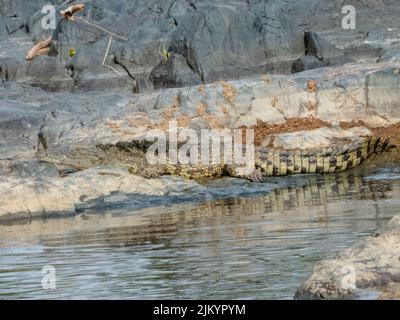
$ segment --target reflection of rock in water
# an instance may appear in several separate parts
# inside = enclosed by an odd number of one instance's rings
[[[246,234],[246,229],[241,226],[245,217],[255,215],[261,221],[266,219],[261,215],[275,216],[280,217],[284,215],[288,217],[297,215],[305,219],[310,218],[310,212],[316,215],[313,219],[322,223],[328,221],[330,213],[328,204],[340,200],[373,200],[386,199],[393,188],[391,182],[367,180],[360,176],[358,171],[354,171],[335,174],[308,176],[303,185],[276,189],[265,195],[257,197],[239,197],[215,200],[199,204],[188,203],[173,205],[169,207],[148,208],[140,210],[128,215],[122,215],[118,212],[113,212],[110,217],[83,214],[82,218],[90,224],[100,224],[105,228],[96,233],[80,231],[72,237],[68,237],[68,241],[81,244],[91,243],[96,244],[103,242],[112,246],[139,246],[145,244],[162,244],[167,247],[170,241],[189,229],[207,227],[211,225],[223,225],[229,221],[234,227],[235,234]],[[339,201],[343,208],[338,208],[339,212],[348,208]],[[378,210],[372,202],[369,210]],[[287,221],[288,225],[299,221]],[[59,243],[47,243],[52,246]],[[101,221],[96,222],[92,221],[97,219]]]
[[[0,248],[6,272],[2,277],[6,281],[19,284],[15,290],[22,292],[36,290],[23,280],[36,270],[49,263],[57,267],[57,271],[60,275],[60,294],[63,298],[74,297],[79,290],[81,296],[104,297],[104,288],[110,288],[115,298],[216,298],[292,298],[295,291],[306,278],[317,261],[332,258],[335,253],[372,233],[396,213],[400,199],[400,169],[396,167],[382,167],[378,170],[363,168],[342,174],[325,176],[299,176],[294,179],[272,179],[265,190],[280,186],[281,190],[244,197],[232,197],[228,199],[198,203],[189,202],[129,211],[125,207],[102,213],[84,213],[71,218],[34,221],[25,225],[0,225]],[[228,178],[219,185],[228,194],[235,194],[223,186],[250,188],[254,185]]]

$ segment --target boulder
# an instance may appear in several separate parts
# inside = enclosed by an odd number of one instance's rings
[[[11,158],[16,156],[33,158],[37,142],[37,137],[44,115],[43,113],[33,108],[28,104],[15,101],[8,101],[0,100],[0,158],[2,157]]]
[[[189,66],[187,62],[186,58],[181,55],[177,54],[173,54],[171,58],[166,61],[162,61],[158,66],[154,68],[150,75],[150,79],[155,89],[169,88],[189,86],[193,86],[201,84],[202,82],[198,74],[193,71]]]
[[[190,87],[170,89],[130,96],[123,93],[92,93],[88,95],[71,94],[60,96],[60,100],[55,99],[51,108],[55,110],[45,118],[41,133],[51,147],[64,148],[78,143],[82,145],[92,145],[132,141],[134,139],[142,139],[149,130],[155,129],[168,130],[171,121],[176,121],[179,130],[185,128],[230,128],[249,127],[255,125],[260,120],[268,124],[280,124],[291,118],[302,118],[311,117],[337,125],[341,122],[361,121],[374,128],[399,122],[397,104],[398,87],[397,76],[392,71],[396,69],[381,64],[355,65],[315,69],[289,76],[264,76],[228,82],[220,82]],[[309,83],[310,79],[315,80],[315,90],[310,90]],[[385,81],[376,79],[381,73],[389,79]],[[110,103],[115,107],[109,108]]]
[[[382,116],[384,115],[389,121],[396,122],[400,120],[400,107],[399,103],[400,99],[400,66],[395,68],[389,68],[369,74],[366,79],[367,112],[371,114],[376,114]]]
[[[344,251],[336,258],[323,261],[317,264],[310,277],[296,292],[295,299],[345,299],[364,298],[372,295],[378,298],[383,294],[388,295],[388,291],[392,291],[391,296],[399,296],[399,288],[395,284],[399,282],[400,268],[400,216],[398,215],[391,219],[386,227],[367,239],[352,246]]]
[[[318,68],[323,67],[327,65],[328,64],[323,62],[323,61],[312,55],[304,55],[293,63],[291,71],[294,73],[300,72],[304,71]]]
[[[352,62],[352,60],[345,55],[343,50],[341,50],[324,38],[321,34],[314,32],[310,32],[306,31],[304,38],[306,50],[306,54],[313,56],[326,65],[330,65],[331,66],[336,65],[340,65]],[[312,63],[316,63],[315,59],[313,62],[308,59],[309,61],[305,60],[304,62]]]
[[[395,62],[399,63],[400,61],[400,44],[399,44],[386,51],[385,54],[380,57],[379,62]]]
[[[58,177],[52,174],[54,170],[52,165],[37,163],[14,163],[14,174],[8,174],[7,178],[0,177],[0,185],[2,192],[0,196],[0,222],[11,220],[68,216],[73,216],[85,209],[97,207],[102,210],[111,205],[118,206],[124,204],[137,202],[136,207],[151,206],[151,200],[155,200],[152,206],[156,206],[163,198],[166,203],[172,199],[182,199],[186,194],[193,199],[193,194],[206,193],[206,188],[193,181],[186,181],[178,177],[166,177],[159,179],[145,179],[131,174],[125,169],[99,167],[71,174],[65,178]]]
[[[399,6],[395,1],[370,0],[357,9],[357,30],[342,29],[342,1],[308,0],[284,2],[277,1],[266,3],[260,0],[247,2],[217,1],[154,0],[148,1],[141,0],[112,2],[103,0],[87,2],[85,12],[79,14],[86,22],[81,20],[73,22],[57,19],[60,27],[56,30],[43,30],[41,24],[43,16],[41,10],[44,4],[54,4],[57,10],[65,8],[67,3],[58,1],[31,0],[28,5],[21,0],[15,1],[1,0],[0,39],[11,39],[24,36],[30,40],[30,46],[41,37],[53,34],[60,62],[69,71],[74,82],[73,91],[101,90],[106,88],[121,89],[138,92],[146,92],[165,87],[185,87],[201,82],[208,83],[217,80],[237,79],[266,73],[285,74],[310,69],[321,65],[313,56],[325,65],[334,66],[353,62],[374,62],[396,45],[396,31],[400,26],[398,22]],[[25,71],[24,52],[17,52],[7,65],[14,75],[18,71],[22,81],[30,77]],[[106,63],[114,69],[102,65],[110,35],[111,31],[114,35]],[[164,52],[175,53],[176,59],[162,66]],[[66,80],[68,84],[60,85],[60,90],[70,89],[71,80]],[[68,56],[70,48],[76,50],[76,56],[72,58]],[[392,21],[389,29],[387,21]]]

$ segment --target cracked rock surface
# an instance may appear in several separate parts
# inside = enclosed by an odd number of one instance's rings
[[[0,73],[8,73],[8,79],[29,83],[53,90],[80,90],[87,91],[106,88],[120,88],[142,92],[160,88],[185,86],[223,79],[235,79],[267,73],[287,74],[327,66],[341,65],[352,62],[395,61],[398,51],[400,23],[398,17],[400,10],[397,0],[349,1],[346,5],[355,5],[357,16],[356,30],[342,29],[342,15],[343,0],[264,1],[260,0],[242,1],[230,0],[216,1],[202,0],[197,1],[185,0],[141,0],[112,2],[103,0],[83,1],[87,9],[81,17],[123,38],[114,37],[106,63],[114,68],[119,74],[101,65],[110,35],[82,21],[62,21],[57,17],[59,25],[56,34],[58,56],[51,59],[43,59],[26,69],[18,54],[7,57],[0,55]],[[18,43],[19,50],[27,51],[35,40],[52,35],[55,30],[43,30],[41,10],[44,4],[52,4],[59,10],[67,7],[72,1],[58,0],[44,1],[40,0],[20,1],[0,0],[0,38],[2,50]],[[48,75],[58,79],[50,84],[39,70],[48,70]],[[77,54],[72,58],[67,54],[72,47]],[[30,76],[38,72],[36,79]]]

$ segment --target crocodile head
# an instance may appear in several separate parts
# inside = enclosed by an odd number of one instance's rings
[[[102,157],[101,150],[99,150],[95,147],[87,147],[83,148],[78,146],[79,147],[49,147],[46,140],[43,136],[39,135],[36,156],[39,160],[57,165],[70,166],[75,168],[81,170],[96,166],[102,164]]]
[[[142,175],[143,172],[147,172],[152,169],[147,162],[144,151],[131,146],[128,147],[123,144],[112,145],[114,144],[105,145],[89,146],[74,145],[68,146],[48,146],[46,139],[42,136],[39,135],[36,155],[39,160],[62,166],[69,166],[79,170],[82,170],[98,166],[108,166],[129,168],[128,169],[130,173],[135,174]]]

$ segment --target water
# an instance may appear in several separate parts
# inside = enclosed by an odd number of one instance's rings
[[[289,177],[269,181],[279,183],[280,188],[273,190],[267,188],[261,193],[230,197],[228,193],[223,199],[192,203],[185,202],[131,211],[125,208],[103,213],[85,213],[73,218],[55,219],[16,224],[0,225],[0,298],[47,299],[103,298],[108,299],[209,299],[291,299],[299,285],[306,280],[316,262],[333,256],[341,250],[366,237],[385,224],[389,218],[398,213],[400,201],[400,168],[389,165],[383,168],[369,167],[334,175]],[[56,268],[56,290],[42,289],[42,268],[48,264]],[[235,185],[247,183],[229,179],[210,183],[210,189],[223,191],[235,189]]]

